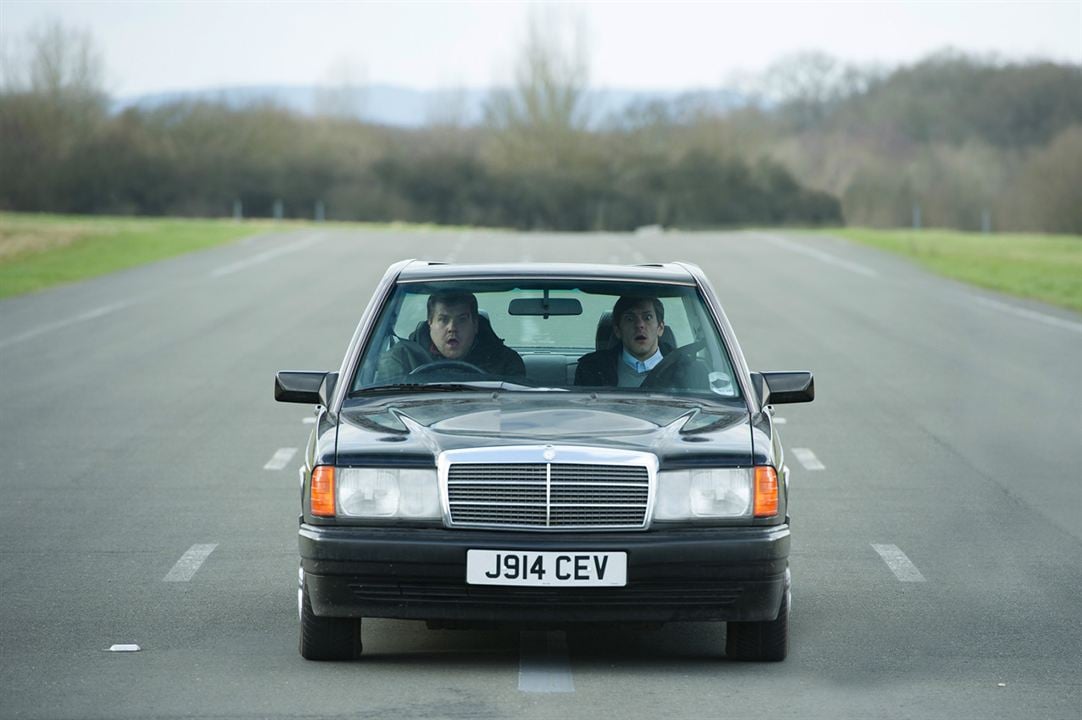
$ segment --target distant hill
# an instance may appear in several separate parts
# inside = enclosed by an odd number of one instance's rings
[[[474,126],[482,121],[485,102],[491,91],[478,89],[418,90],[394,85],[372,85],[358,88],[336,89],[313,86],[256,86],[226,87],[150,94],[114,99],[113,110],[118,112],[130,107],[149,109],[176,102],[212,102],[238,108],[268,103],[308,116],[329,115],[352,117],[376,124],[403,127],[419,127],[440,122]],[[717,111],[723,111],[745,104],[747,99],[733,90],[667,91],[605,89],[588,91],[586,100],[592,123],[599,124],[632,108],[659,103],[667,106],[692,105]]]

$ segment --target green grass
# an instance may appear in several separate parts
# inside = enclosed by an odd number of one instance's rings
[[[291,221],[211,219],[146,218],[8,213],[0,212],[0,298],[32,292],[56,285],[80,280],[214,246],[268,231],[293,229],[313,225],[306,221]],[[409,223],[336,223],[326,223],[338,228],[407,230],[431,232],[463,230],[456,227]]]
[[[0,298],[32,292],[58,284],[71,282],[214,246],[282,226],[268,221],[201,220],[43,215],[0,213]]]
[[[907,256],[934,272],[982,287],[1017,296],[1037,300],[1082,312],[1082,236],[1023,234],[984,234],[934,230],[874,230],[859,228],[848,228],[831,231],[836,235]]]

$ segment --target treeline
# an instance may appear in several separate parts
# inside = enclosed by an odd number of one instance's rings
[[[651,224],[703,227],[743,224],[840,223],[838,199],[800,186],[781,164],[764,156],[751,162],[735,154],[720,156],[691,150],[678,156],[635,147],[628,132],[569,130],[535,162],[507,149],[517,131],[485,128],[436,128],[409,130],[372,126],[351,120],[302,117],[271,106],[237,110],[213,104],[174,104],[150,111],[131,109],[112,117],[89,98],[22,93],[0,96],[0,207],[11,210],[86,213],[222,216],[239,209],[245,216],[271,216],[277,203],[284,217],[314,217],[319,205],[327,219],[382,221],[391,220],[569,230],[624,230]],[[582,151],[568,155],[568,143]]]
[[[45,53],[23,84],[9,83],[0,95],[0,210],[199,216],[272,216],[378,221],[392,220],[564,230],[625,230],[652,224],[690,228],[792,224],[849,224],[1082,233],[1082,67],[1044,63],[1005,64],[945,54],[890,71],[846,66],[825,55],[800,56],[780,63],[757,80],[772,95],[751,96],[743,107],[721,111],[687,97],[676,103],[635,108],[600,125],[585,108],[586,74],[582,67],[563,62],[542,34],[531,34],[512,88],[492,94],[483,124],[474,127],[448,122],[414,130],[376,126],[348,117],[305,117],[268,105],[236,109],[209,103],[180,103],[112,114],[93,72],[87,72],[87,37],[78,57],[63,54],[73,44],[60,29],[38,41]]]
[[[714,121],[719,128],[750,137],[752,152],[765,152],[791,170],[801,182],[839,197],[848,223],[884,227],[911,225],[915,215],[923,225],[973,230],[982,229],[1082,233],[1082,67],[1042,62],[1007,64],[944,53],[887,73],[842,67],[830,58],[814,56],[796,60],[821,69],[815,77],[793,87],[789,99],[769,112],[749,110]]]

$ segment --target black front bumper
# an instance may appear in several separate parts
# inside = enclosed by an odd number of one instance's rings
[[[788,582],[789,526],[668,530],[633,533],[586,533],[553,535],[536,533],[451,530],[324,527],[302,524],[299,539],[304,582],[316,616],[401,618],[443,621],[568,623],[573,622],[662,622],[688,620],[754,621],[775,619]],[[542,551],[625,551],[627,555],[627,586],[573,588],[478,586],[465,583],[467,549]]]

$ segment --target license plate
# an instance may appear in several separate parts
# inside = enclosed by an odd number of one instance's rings
[[[587,586],[626,586],[626,552],[536,552],[504,550],[467,550],[467,583],[477,585],[580,587]]]

